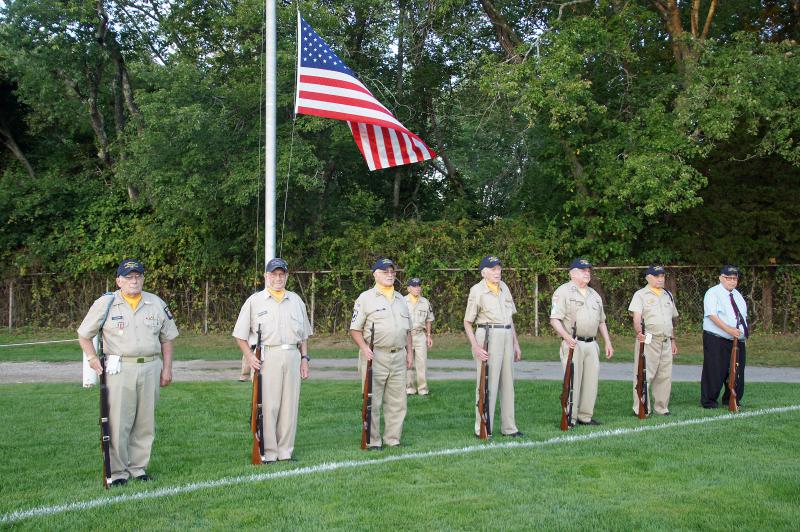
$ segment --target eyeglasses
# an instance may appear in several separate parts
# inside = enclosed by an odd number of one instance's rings
[[[144,276],[141,274],[136,273],[138,274],[130,274],[122,277],[128,281],[133,282],[142,280]]]
[[[738,276],[735,276],[721,275],[722,278],[729,281],[738,281]]]

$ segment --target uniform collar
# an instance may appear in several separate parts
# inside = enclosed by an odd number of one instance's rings
[[[482,279],[480,283],[484,292],[487,293],[491,293],[493,294],[492,290],[490,289],[486,280],[487,279]],[[504,284],[502,280],[498,281],[499,291],[498,295],[504,291],[504,287],[503,289]]]

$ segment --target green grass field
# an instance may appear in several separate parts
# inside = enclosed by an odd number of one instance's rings
[[[491,445],[480,444],[471,434],[473,390],[469,381],[434,382],[430,398],[410,397],[402,448],[367,453],[360,450],[360,402],[358,382],[309,381],[303,386],[295,462],[256,467],[249,465],[250,437],[247,425],[250,386],[232,382],[178,383],[163,390],[158,410],[158,430],[150,472],[156,480],[107,491],[101,488],[97,417],[97,390],[59,384],[0,386],[0,488],[0,527],[11,525],[20,529],[336,529],[351,530],[512,529],[689,529],[796,530],[800,503],[800,410],[728,419],[724,410],[707,411],[698,407],[698,384],[675,383],[670,416],[640,421],[630,414],[630,383],[602,381],[596,411],[603,427],[578,427],[559,441],[558,381],[517,381],[517,423],[527,437],[506,448],[507,438],[497,437]],[[742,413],[756,413],[765,408],[800,405],[800,385],[749,383]],[[97,506],[8,522],[10,512],[88,501],[101,501]],[[675,424],[658,430],[607,435],[606,430]],[[227,485],[186,492],[188,484],[229,479]],[[473,450],[434,457],[413,454],[467,447]],[[309,469],[347,461],[359,462],[317,473]],[[599,432],[598,438],[580,440],[579,436]],[[162,491],[174,488],[180,492],[171,496]],[[266,475],[257,480],[247,478],[255,473]]]
[[[761,336],[755,335],[748,342],[748,365],[800,367],[800,336],[790,335],[775,335]],[[175,357],[184,360],[238,360],[241,356],[232,338],[228,335],[219,334],[207,335],[184,333],[175,342]],[[0,361],[71,361],[80,360],[80,352],[77,342],[12,347],[0,347]],[[313,357],[326,358],[355,358],[357,352],[351,339],[343,334],[338,336],[313,337],[310,341],[310,350]],[[429,353],[429,357],[435,359],[470,359],[471,355],[464,334],[443,334],[434,336],[434,346]],[[523,336],[520,341],[525,360],[558,360],[558,341],[553,336]],[[21,329],[13,332],[0,332],[0,344],[12,344],[42,340],[75,339],[75,332],[66,330],[36,331]],[[676,364],[702,364],[702,340],[699,334],[678,337],[679,354]],[[613,360],[617,362],[633,362],[633,336],[612,337],[616,353]]]

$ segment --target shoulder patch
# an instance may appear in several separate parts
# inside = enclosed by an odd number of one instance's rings
[[[351,319],[351,323],[356,321],[358,315],[360,310],[360,303],[357,302],[354,307],[353,314]]]
[[[173,316],[166,305],[163,308],[164,311],[166,315],[169,320],[173,320]]]

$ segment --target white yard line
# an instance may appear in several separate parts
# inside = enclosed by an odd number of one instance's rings
[[[381,458],[324,463],[318,465],[286,470],[224,478],[129,494],[123,494],[84,501],[51,506],[45,506],[16,511],[0,516],[0,524],[8,524],[35,517],[48,516],[71,511],[77,511],[133,501],[155,499],[207,489],[315,474],[325,472],[411,460],[463,455],[479,452],[485,452],[501,449],[536,448],[554,445],[589,441],[603,438],[649,432],[667,429],[783,413],[800,411],[800,404],[782,407],[768,408],[731,414],[634,427],[595,431],[582,434],[568,434],[541,441],[514,441],[474,445],[465,447],[444,449],[385,456]]]
[[[5,347],[12,347],[23,346],[36,345],[57,343],[72,342],[76,342],[79,340],[76,338],[74,339],[56,340],[31,342],[10,344],[0,344],[0,348]]]

